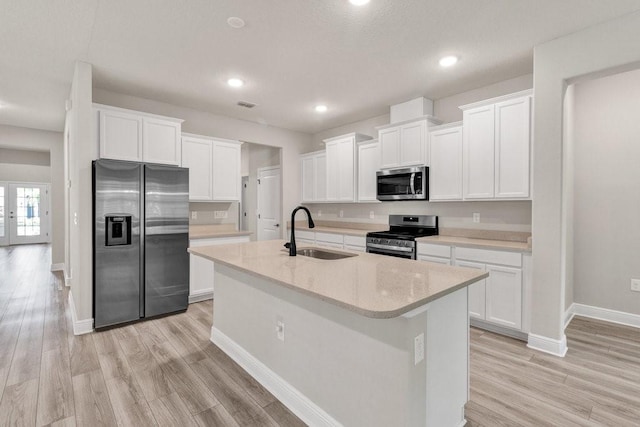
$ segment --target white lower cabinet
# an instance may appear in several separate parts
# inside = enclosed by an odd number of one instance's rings
[[[362,236],[358,236],[344,235],[344,249],[362,252],[366,252],[366,237]]]
[[[204,258],[190,254],[189,303],[196,302],[212,298],[214,290],[214,262]],[[189,247],[198,247],[236,243],[250,242],[249,236],[234,236],[230,237],[226,237],[199,239],[192,239],[189,243]]]
[[[327,233],[321,232],[315,232],[315,241],[316,245],[338,249],[344,249],[344,236],[340,234]]]
[[[468,286],[469,317],[485,322],[523,332],[528,332],[527,309],[525,302],[525,282],[523,278],[523,271],[526,267],[523,262],[523,253],[503,251],[418,243],[418,260],[445,263],[453,262],[455,266],[478,269],[490,273],[488,278]]]

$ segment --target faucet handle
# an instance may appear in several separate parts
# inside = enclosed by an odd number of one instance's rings
[[[285,248],[290,249],[291,245],[291,243],[290,242],[286,242],[284,245]]]

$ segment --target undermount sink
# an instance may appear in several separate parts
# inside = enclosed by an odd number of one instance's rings
[[[335,260],[358,256],[357,254],[323,249],[317,248],[299,248],[296,252],[297,255],[326,260]]]

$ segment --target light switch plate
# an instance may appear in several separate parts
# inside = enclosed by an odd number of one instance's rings
[[[425,353],[424,336],[423,332],[414,338],[414,366],[424,360]]]

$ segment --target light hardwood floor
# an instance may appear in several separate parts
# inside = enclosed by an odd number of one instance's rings
[[[186,313],[98,333],[74,336],[68,306],[68,289],[63,286],[60,277],[49,272],[49,248],[46,244],[0,248],[0,426],[20,425],[91,426],[103,425],[146,426],[299,426],[304,424],[210,341],[212,301],[191,304]],[[640,330],[581,318],[574,318],[567,330],[570,351],[563,359],[526,349],[525,343],[472,328],[471,353],[471,399],[465,408],[469,426],[640,426]]]

